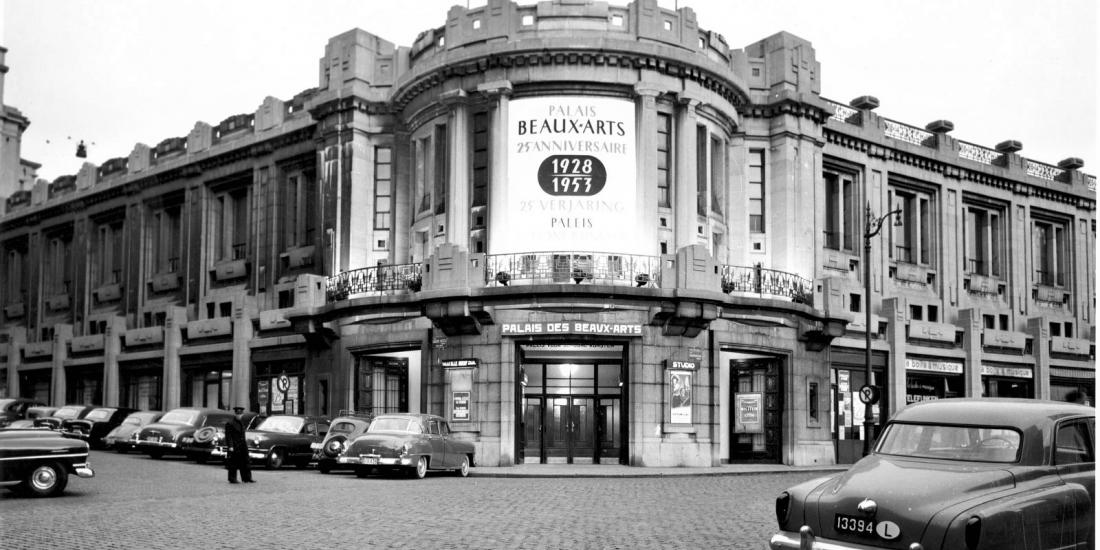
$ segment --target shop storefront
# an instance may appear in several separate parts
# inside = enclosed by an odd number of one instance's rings
[[[253,402],[249,409],[265,415],[280,414],[304,414],[306,389],[305,374],[306,352],[300,349],[272,349],[254,350],[252,354],[254,369],[252,375],[252,387],[250,393]]]
[[[19,389],[20,397],[30,398],[45,403],[51,402],[51,370],[48,365],[42,368],[30,369],[19,369]]]
[[[1050,371],[1050,399],[1057,401],[1066,401],[1073,395],[1084,394],[1087,404],[1094,405],[1096,401],[1096,390],[1095,371],[1091,370],[1051,366]]]
[[[103,404],[103,366],[101,365],[71,366],[66,368],[66,393],[65,402],[75,404]]]
[[[163,410],[163,373],[162,360],[148,362],[144,361],[137,361],[121,362],[119,368],[119,389],[120,393],[119,406],[143,410]]]
[[[731,397],[733,414],[732,431],[730,435],[730,462],[755,462],[776,463],[780,461],[783,432],[782,426],[783,404],[783,390],[782,363],[779,358],[767,357],[730,359]]]
[[[231,390],[233,374],[231,357],[223,360],[214,360],[200,364],[187,364],[182,367],[181,396],[181,406],[226,409],[231,406]]]
[[[964,367],[962,361],[928,358],[906,357],[906,404],[924,401],[955,397],[965,396]]]
[[[864,423],[866,418],[866,407],[859,397],[859,390],[867,384],[865,351],[837,348],[830,351],[830,404],[831,402],[830,430],[836,451],[836,463],[847,464],[853,463],[863,456],[864,439],[868,437]],[[872,380],[870,385],[878,388],[879,401],[872,405],[872,416],[877,433],[869,435],[873,440],[884,421],[882,411],[889,410],[889,402],[885,372],[887,357],[886,353],[872,353]]]
[[[1033,380],[1033,367],[1029,365],[1025,366],[1015,365],[1006,365],[984,362],[981,366],[982,397],[1035,398],[1035,390]]]
[[[374,415],[397,412],[421,412],[421,380],[420,363],[421,351],[417,350],[381,351],[368,354],[357,354],[354,358],[355,363],[354,374],[352,408],[357,412]]]

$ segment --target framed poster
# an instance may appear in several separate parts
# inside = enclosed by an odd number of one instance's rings
[[[694,373],[690,371],[670,371],[670,422],[674,424],[692,424],[692,380]]]
[[[468,421],[470,418],[470,391],[454,391],[452,394],[452,412],[451,419],[455,421]]]
[[[763,403],[763,393],[739,393],[735,395],[734,418],[734,429],[735,433],[763,433],[763,423],[762,419]]]

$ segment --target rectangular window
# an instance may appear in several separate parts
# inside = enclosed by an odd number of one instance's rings
[[[765,214],[765,169],[764,165],[765,153],[763,149],[751,149],[748,156],[749,172],[748,186],[749,194],[749,228],[751,233],[761,233],[765,232],[764,218]]]
[[[671,141],[672,137],[672,120],[670,114],[657,113],[657,173],[658,207],[670,207],[670,192],[672,157]]]
[[[900,262],[922,265],[930,265],[933,251],[932,202],[931,196],[921,192],[899,189],[892,192],[893,197],[890,209],[901,208],[902,227],[894,227],[891,222],[891,236],[892,240],[891,257]]]
[[[421,213],[430,210],[431,204],[431,200],[430,191],[427,187],[427,164],[428,146],[431,140],[425,139],[420,139],[413,142],[414,154],[414,178],[416,193],[418,204],[417,213]]]
[[[1035,270],[1035,282],[1041,285],[1057,287],[1064,287],[1066,283],[1067,255],[1066,240],[1066,227],[1062,224],[1044,220],[1033,220],[1032,240],[1033,244],[1033,262]]]
[[[3,269],[4,279],[3,283],[4,297],[4,302],[8,304],[19,303],[24,303],[23,268],[23,264],[25,255],[22,250],[14,249],[8,249],[5,255],[6,262]]]
[[[151,222],[149,243],[152,247],[152,253],[150,259],[152,263],[151,268],[153,273],[167,273],[179,271],[180,251],[182,247],[181,238],[181,207],[173,206],[154,211]]]
[[[376,147],[375,151],[374,190],[374,230],[391,230],[392,216],[392,150],[388,147]]]
[[[94,277],[93,286],[98,286],[121,283],[121,275],[124,250],[123,225],[121,221],[100,224],[97,229],[96,251],[97,261]]]
[[[709,143],[708,136],[708,132],[705,126],[697,126],[696,144],[697,190],[696,202],[697,204],[697,214],[700,216],[707,216],[707,203],[708,195],[707,188],[709,171],[708,166],[708,147]]]
[[[408,412],[408,359],[391,357],[360,357],[358,363],[356,411],[367,412],[377,415],[387,413]]]
[[[1001,212],[974,205],[966,205],[964,209],[964,250],[965,258],[964,269],[968,273],[994,277],[1000,277],[1002,273],[1002,252],[1004,248],[1004,233]]]
[[[711,152],[710,156],[711,162],[711,195],[710,206],[711,212],[720,216],[724,215],[724,203],[728,182],[726,174],[727,158],[727,154],[724,140],[712,136],[711,143]]]
[[[447,134],[447,127],[443,125],[437,125],[434,130],[433,142],[434,152],[434,190],[435,214],[445,214],[448,200],[449,157]]]
[[[824,176],[825,182],[825,248],[853,252],[855,248],[856,237],[855,232],[855,219],[856,215],[855,196],[855,177],[849,174],[826,172]]]
[[[478,112],[472,116],[472,188],[471,207],[487,206],[487,197],[489,185],[489,114],[485,112]]]
[[[214,218],[215,232],[213,236],[215,248],[214,252],[215,260],[221,261],[245,259],[247,251],[248,227],[248,194],[247,189],[237,189],[232,191],[222,193],[216,196],[213,206],[212,218]]]
[[[285,206],[285,241],[286,248],[300,247],[314,244],[316,192],[315,182],[311,174],[303,171],[292,171],[286,175],[284,198]]]

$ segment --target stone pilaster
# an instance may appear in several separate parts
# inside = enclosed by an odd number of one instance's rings
[[[180,351],[183,341],[183,332],[186,328],[187,320],[186,307],[170,307],[167,312],[164,330],[163,409],[168,410],[180,407],[181,385],[181,370]]]
[[[1050,368],[1051,364],[1050,349],[1051,338],[1048,318],[1040,316],[1028,319],[1026,331],[1032,339],[1032,347],[1035,359],[1035,366],[1033,377],[1035,385],[1035,399],[1049,400],[1051,395],[1050,384]]]
[[[492,235],[494,231],[507,230],[501,229],[508,202],[508,161],[507,141],[509,118],[509,103],[513,85],[508,81],[495,81],[479,85],[477,90],[496,100],[490,115],[490,175],[488,205],[488,227],[491,229],[486,239],[486,251],[491,253],[493,249]]]
[[[441,96],[441,101],[450,108],[448,130],[448,191],[446,228],[448,241],[469,250],[470,216],[470,171],[469,166],[470,152],[470,112],[467,94],[461,88],[445,92]]]
[[[676,164],[673,198],[675,221],[675,251],[697,243],[697,213],[696,208],[697,176],[696,133],[697,115],[695,110],[699,103],[697,99],[681,95],[676,120],[675,156]]]
[[[245,307],[236,306],[234,311],[233,318],[233,349],[232,353],[233,361],[233,376],[231,384],[230,401],[226,406],[232,407],[240,406],[252,411],[250,400],[250,391],[252,376],[251,351],[249,344],[253,338],[254,332],[252,322]]]
[[[51,402],[60,405],[67,403],[67,378],[64,364],[68,356],[68,344],[73,338],[73,326],[68,324],[56,324],[54,328],[52,359],[52,383]]]
[[[104,399],[103,405],[114,407],[119,406],[119,381],[120,377],[118,356],[121,352],[121,343],[126,330],[126,322],[123,316],[115,316],[108,321],[104,337],[104,389],[103,393]]]
[[[958,325],[964,328],[963,349],[966,354],[965,364],[967,367],[964,372],[964,395],[968,397],[982,397],[981,369],[982,355],[982,348],[981,344],[983,327],[981,313],[976,309],[964,309],[959,311],[959,320]]]
[[[642,217],[643,223],[639,224],[643,232],[638,238],[655,254],[659,252],[658,218],[657,213],[658,194],[656,184],[657,166],[657,120],[656,99],[661,90],[656,84],[641,82],[635,85],[636,121],[637,121],[636,154],[637,186],[635,192],[636,203],[635,210]]]

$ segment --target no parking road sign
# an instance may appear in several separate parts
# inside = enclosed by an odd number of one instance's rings
[[[878,388],[870,385],[863,385],[859,390],[859,397],[861,402],[865,404],[876,404],[879,400],[880,397]]]

